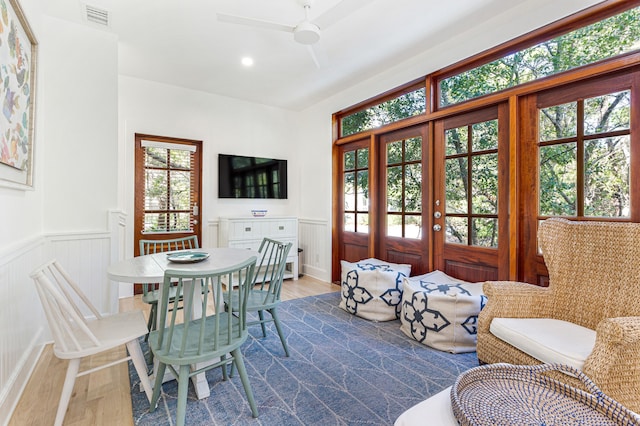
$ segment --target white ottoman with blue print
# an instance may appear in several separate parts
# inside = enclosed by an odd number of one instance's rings
[[[482,283],[471,283],[451,277],[438,270],[427,274],[405,279],[403,285],[403,298],[401,306],[401,330],[408,336],[426,345],[436,349],[453,353],[471,352],[476,350],[478,314],[485,305],[487,300],[482,291]]]
[[[402,294],[403,279],[410,275],[411,265],[405,264],[396,264],[382,261],[378,259],[372,258],[352,263],[345,261],[341,261],[341,298],[340,307],[350,313],[369,320],[380,321],[396,320],[400,317]]]

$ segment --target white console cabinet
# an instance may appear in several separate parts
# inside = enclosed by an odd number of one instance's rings
[[[285,272],[285,278],[289,278],[298,279],[298,219],[294,217],[263,217],[259,218],[249,217],[221,217],[219,223],[218,243],[220,247],[228,247],[250,249],[257,251],[264,237],[266,237],[286,243],[291,242],[292,246],[287,259],[287,268]]]

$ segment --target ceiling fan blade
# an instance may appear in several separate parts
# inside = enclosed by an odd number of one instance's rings
[[[295,26],[286,25],[278,23],[250,18],[220,13],[217,13],[217,17],[218,21],[223,22],[243,25],[266,29],[282,31],[287,32],[293,32]]]
[[[354,12],[365,5],[370,4],[373,0],[343,0],[313,20],[314,23],[322,30],[337,22],[348,15]]]
[[[328,62],[327,56],[325,51],[320,47],[319,43],[311,45],[307,45],[308,51],[314,63],[318,69],[324,68],[327,66]]]

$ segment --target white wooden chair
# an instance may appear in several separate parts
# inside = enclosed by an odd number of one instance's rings
[[[78,286],[56,260],[52,260],[33,271],[30,276],[35,282],[54,340],[54,353],[59,359],[69,359],[67,371],[54,424],[62,425],[73,389],[76,378],[125,361],[132,360],[148,399],[152,397],[152,389],[147,374],[147,368],[139,343],[138,338],[148,332],[142,311],[126,312],[103,317],[91,303]],[[125,343],[130,356],[79,373],[81,359],[117,347]],[[79,307],[82,303],[95,318],[85,318]]]

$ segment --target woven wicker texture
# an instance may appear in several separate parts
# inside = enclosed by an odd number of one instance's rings
[[[640,412],[640,223],[582,222],[553,218],[540,223],[539,242],[549,274],[550,282],[548,288],[513,282],[486,282],[482,288],[489,301],[480,314],[477,349],[479,360],[483,363],[539,364],[540,362],[492,335],[488,329],[493,317],[528,318],[553,318],[572,322],[597,331],[595,348],[585,362],[584,371],[605,393],[635,412]],[[569,383],[576,385],[577,381],[568,379]]]
[[[640,425],[640,417],[630,411],[600,391],[588,377],[571,367],[559,365],[517,366],[509,364],[493,364],[472,369],[459,376],[451,390],[451,401],[454,414],[461,425],[545,425],[549,426],[594,425]],[[581,383],[584,390],[573,387],[544,375],[548,371],[566,372],[575,376]]]

